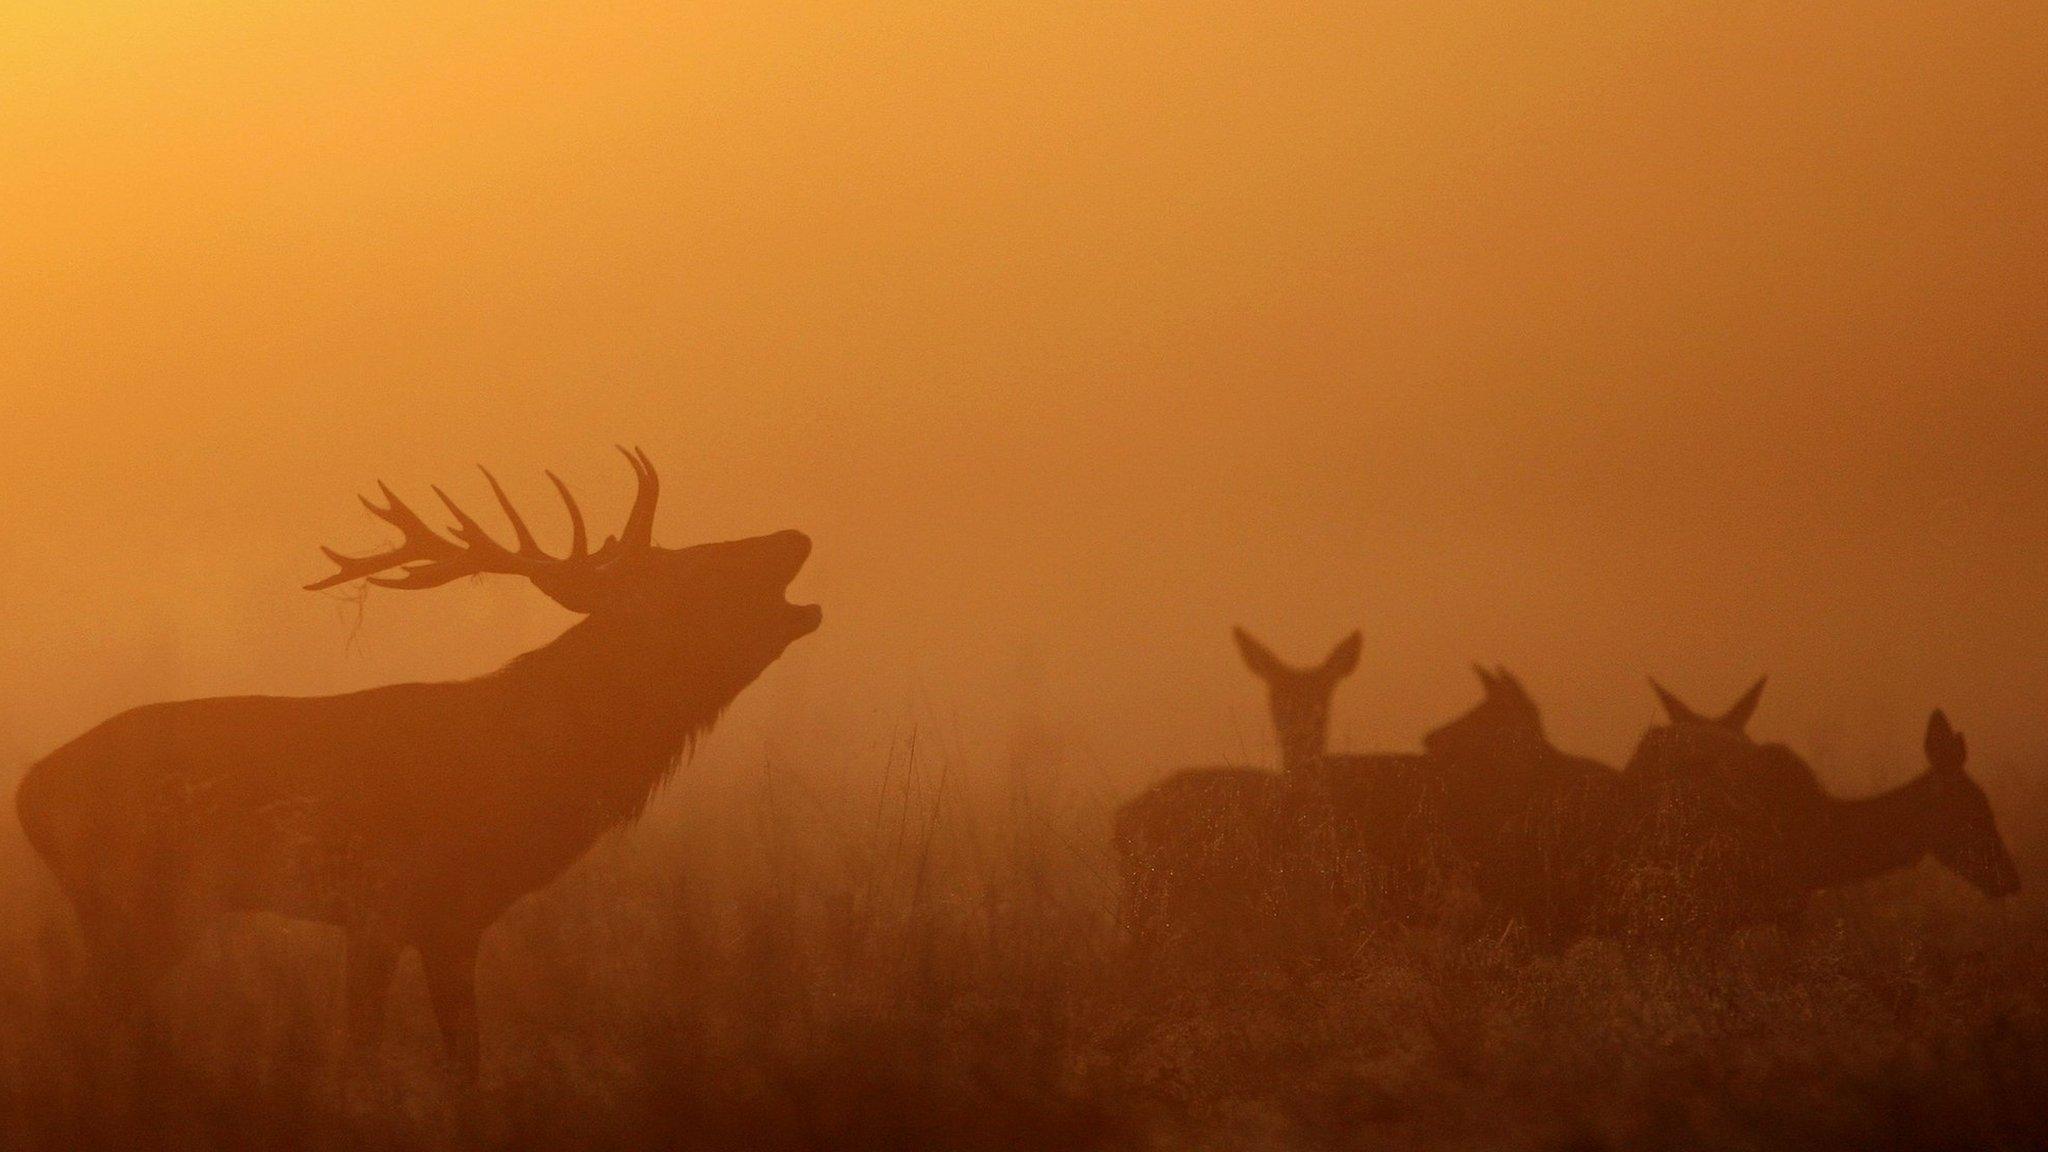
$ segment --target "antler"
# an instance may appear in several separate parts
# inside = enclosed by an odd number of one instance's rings
[[[552,470],[546,474],[562,498],[571,522],[572,539],[568,556],[557,558],[541,548],[498,480],[487,468],[480,468],[515,534],[516,550],[504,547],[437,485],[433,491],[457,522],[445,537],[430,527],[382,481],[377,484],[386,504],[382,508],[367,498],[359,498],[369,512],[400,530],[404,540],[394,549],[355,558],[325,547],[321,550],[337,567],[336,573],[305,587],[320,590],[361,579],[378,586],[414,590],[437,587],[465,576],[493,573],[525,576],[565,606],[586,611],[587,596],[576,590],[581,578],[629,553],[651,550],[653,521],[659,490],[659,480],[646,453],[619,447],[637,477],[637,495],[620,539],[610,539],[595,553],[590,552],[582,513],[567,485]],[[395,569],[399,575],[382,575]]]

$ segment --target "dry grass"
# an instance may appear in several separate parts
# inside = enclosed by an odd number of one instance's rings
[[[1995,908],[1928,870],[1826,900],[1800,939],[1767,930],[1690,944],[1594,939],[1555,953],[1494,933],[1388,930],[1304,960],[1209,972],[1137,964],[1119,943],[1103,851],[1106,811],[1004,778],[981,793],[894,764],[881,780],[779,781],[664,807],[684,814],[609,841],[560,883],[520,906],[488,937],[479,980],[485,1015],[485,1084],[471,1092],[443,1076],[416,966],[402,972],[387,1050],[370,1070],[344,1069],[339,1040],[340,941],[328,930],[262,918],[226,927],[165,991],[159,1028],[142,1042],[110,1039],[97,1028],[68,917],[16,837],[5,842],[0,930],[0,1149],[132,1148],[1288,1148],[2039,1147],[2048,1137],[2048,918],[2034,896]]]

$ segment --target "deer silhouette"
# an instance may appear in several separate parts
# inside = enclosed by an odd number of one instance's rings
[[[1929,767],[1912,781],[1871,797],[1848,799],[1829,795],[1807,763],[1784,745],[1756,743],[1745,732],[1763,690],[1761,679],[1726,713],[1710,720],[1652,681],[1671,723],[1648,732],[1623,772],[1633,826],[1627,866],[1646,864],[1686,874],[1707,920],[1726,925],[1768,922],[1795,929],[1813,892],[1858,882],[1933,857],[1990,898],[2016,893],[2021,879],[1998,830],[1988,799],[1966,770],[1967,745],[1939,709],[1931,714],[1923,743]]]
[[[1118,808],[1113,817],[1112,840],[1119,864],[1123,917],[1141,939],[1226,923],[1266,896],[1278,842],[1278,823],[1287,809],[1288,777],[1311,769],[1324,754],[1331,698],[1337,685],[1357,668],[1363,638],[1356,631],[1339,642],[1318,665],[1302,668],[1288,665],[1239,626],[1232,636],[1247,667],[1265,683],[1281,757],[1280,772],[1242,764],[1181,769]]]
[[[2014,895],[2022,887],[2018,871],[1999,832],[1989,801],[1979,784],[1966,772],[1967,747],[1963,735],[1955,730],[1939,708],[1930,715],[1923,744],[1928,766],[1914,780],[1861,800],[1829,797],[1796,831],[1789,859],[1796,882],[1816,890],[1837,887],[1910,866],[1929,855],[1988,897]]]
[[[1599,883],[1614,843],[1619,781],[1614,768],[1558,749],[1548,740],[1538,707],[1518,678],[1506,669],[1475,666],[1484,696],[1471,710],[1423,737],[1424,754],[1330,755],[1304,778],[1304,789],[1316,795],[1307,827],[1322,825],[1318,838],[1342,872],[1366,862],[1385,914],[1405,921],[1432,916],[1443,884],[1465,884],[1485,907],[1546,935],[1569,934],[1587,926],[1588,896]]]
[[[259,909],[340,926],[346,934],[346,1024],[352,1052],[372,1052],[381,1035],[388,984],[403,947],[417,948],[449,1058],[469,1078],[478,1072],[479,1043],[473,972],[480,935],[516,900],[550,882],[609,829],[632,821],[702,732],[791,643],[819,627],[820,609],[789,604],[783,593],[807,559],[812,543],[797,531],[671,550],[652,543],[659,480],[645,453],[622,450],[637,477],[637,495],[620,534],[592,550],[570,489],[548,472],[568,511],[573,541],[564,558],[543,551],[493,475],[484,473],[517,539],[507,549],[436,487],[456,526],[444,537],[381,483],[384,504],[362,503],[404,536],[397,548],[357,558],[323,548],[337,569],[312,590],[363,580],[382,587],[423,591],[481,572],[518,575],[582,618],[552,642],[479,679],[403,684],[330,697],[224,697],[143,706],[110,719],[32,765],[16,792],[20,823],[74,905],[96,970],[115,996],[137,1010],[214,912]]]
[[[1280,914],[1299,919],[1377,917],[1416,919],[1428,915],[1433,891],[1450,874],[1466,878],[1489,905],[1545,926],[1576,924],[1588,888],[1610,844],[1617,773],[1607,766],[1559,751],[1546,739],[1538,707],[1508,670],[1476,668],[1485,695],[1470,711],[1425,735],[1421,753],[1333,754],[1322,751],[1333,670],[1340,676],[1356,665],[1357,637],[1348,638],[1319,668],[1290,669],[1239,630],[1246,663],[1269,684],[1284,754],[1281,773],[1239,766],[1187,770],[1170,777],[1118,811],[1114,837],[1124,880],[1127,917],[1140,932],[1232,929]]]

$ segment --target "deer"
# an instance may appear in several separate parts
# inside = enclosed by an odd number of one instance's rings
[[[1140,938],[1148,939],[1162,929],[1220,923],[1247,902],[1256,900],[1272,861],[1275,825],[1284,809],[1288,780],[1316,766],[1325,753],[1331,699],[1337,686],[1357,669],[1363,636],[1355,631],[1337,643],[1319,663],[1301,668],[1284,662],[1240,626],[1231,633],[1244,664],[1264,683],[1280,752],[1279,771],[1244,764],[1183,768],[1119,807],[1113,815],[1112,841],[1119,863],[1123,917]]]
[[[1324,824],[1322,842],[1333,847],[1340,870],[1362,861],[1378,873],[1387,916],[1409,922],[1431,918],[1440,907],[1436,890],[1444,880],[1466,883],[1483,908],[1552,939],[1584,929],[1587,895],[1596,886],[1614,837],[1619,774],[1607,764],[1560,750],[1549,741],[1538,706],[1519,679],[1508,668],[1474,666],[1484,696],[1470,711],[1423,736],[1423,754],[1327,755],[1308,778],[1316,803],[1304,806]]]
[[[1767,922],[1796,933],[1814,893],[1852,884],[1932,858],[1993,900],[2018,892],[2021,881],[1984,791],[1966,770],[1967,743],[1940,709],[1931,712],[1922,742],[1928,767],[1909,782],[1866,798],[1840,798],[1829,793],[1809,765],[1786,746],[1752,741],[1745,729],[1764,688],[1761,679],[1728,711],[1710,719],[1651,680],[1670,722],[1647,733],[1623,773],[1636,826],[1628,863],[1686,870],[1710,922],[1731,928]]]
[[[1268,684],[1282,749],[1281,772],[1239,766],[1182,770],[1118,811],[1114,840],[1123,870],[1126,914],[1141,934],[1164,923],[1196,928],[1242,923],[1251,902],[1290,903],[1290,913],[1352,915],[1363,901],[1354,885],[1360,868],[1378,875],[1388,912],[1400,920],[1424,917],[1429,885],[1442,870],[1471,869],[1484,897],[1513,912],[1557,914],[1574,902],[1544,887],[1538,895],[1526,890],[1540,878],[1586,871],[1575,855],[1589,839],[1584,824],[1604,833],[1608,813],[1581,800],[1580,791],[1595,790],[1604,801],[1616,775],[1612,768],[1555,750],[1544,734],[1538,709],[1519,680],[1505,668],[1475,667],[1485,695],[1471,710],[1425,735],[1421,752],[1333,754],[1325,751],[1329,692],[1356,665],[1358,636],[1345,639],[1320,666],[1296,669],[1279,661],[1240,629],[1236,635],[1247,665]],[[1568,841],[1574,868],[1563,869],[1544,852]]]
[[[1990,899],[2015,895],[2023,884],[1981,785],[1966,772],[1967,742],[1939,708],[1931,713],[1922,742],[1928,766],[1912,780],[1872,796],[1852,799],[1829,797],[1796,830],[1787,858],[1794,884],[1816,891],[1852,884],[1932,858]]]
[[[473,970],[481,936],[514,902],[550,883],[609,830],[630,824],[728,705],[796,641],[819,629],[822,610],[785,599],[813,546],[798,530],[672,549],[653,543],[660,479],[644,451],[620,449],[636,477],[636,495],[620,533],[590,548],[582,514],[567,484],[547,472],[567,511],[572,539],[563,557],[543,550],[493,474],[481,470],[516,539],[505,547],[438,487],[433,489],[455,522],[443,535],[379,481],[383,503],[360,502],[403,537],[395,547],[357,557],[322,548],[336,571],[306,587],[310,591],[357,583],[420,592],[483,573],[518,576],[580,618],[551,642],[473,680],[397,684],[326,697],[241,696],[157,703],[117,714],[30,766],[15,794],[20,824],[74,907],[99,985],[137,1012],[207,924],[222,912],[261,910],[340,927],[345,939],[345,1042],[355,1058],[378,1050],[393,969],[405,948],[417,950],[447,1057],[466,1081],[478,1076],[481,1050]]]

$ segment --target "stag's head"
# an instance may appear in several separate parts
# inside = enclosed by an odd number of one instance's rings
[[[1997,828],[1989,801],[1979,784],[1966,772],[1967,747],[1963,735],[1953,729],[1942,710],[1932,712],[1925,735],[1925,750],[1929,766],[1925,779],[1933,791],[1934,837],[1929,850],[1936,859],[1987,896],[2000,897],[2016,893],[2021,885],[2019,873]]]
[[[1491,670],[1477,664],[1473,666],[1485,694],[1480,702],[1464,714],[1425,735],[1423,743],[1429,755],[1461,760],[1494,759],[1504,754],[1548,746],[1537,705],[1516,676],[1502,666]]]
[[[516,546],[503,546],[438,486],[433,490],[456,523],[443,534],[432,528],[385,485],[379,484],[384,504],[361,500],[371,513],[399,530],[404,539],[392,550],[351,557],[323,547],[337,572],[306,587],[315,591],[360,580],[381,587],[416,590],[436,587],[464,577],[490,573],[522,576],[566,609],[655,638],[687,635],[697,644],[727,649],[718,655],[763,668],[793,641],[817,629],[822,619],[818,606],[789,604],[784,593],[807,559],[812,543],[803,533],[791,530],[739,540],[667,549],[652,542],[660,479],[644,452],[622,449],[639,485],[622,531],[591,548],[582,513],[568,487],[552,472],[547,473],[566,506],[572,535],[567,555],[557,557],[543,550],[500,484],[487,469],[482,471],[511,527]]]
[[[1283,769],[1295,769],[1321,757],[1325,753],[1331,700],[1335,686],[1357,668],[1363,637],[1355,631],[1336,645],[1320,664],[1302,669],[1283,662],[1241,627],[1232,629],[1234,639],[1248,668],[1267,685],[1271,710],[1281,748]]]

